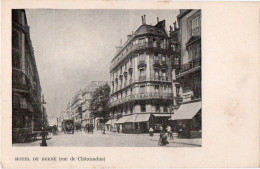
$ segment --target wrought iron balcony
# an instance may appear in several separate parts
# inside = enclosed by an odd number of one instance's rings
[[[147,66],[145,62],[146,61],[139,61],[139,63],[137,67],[139,68],[137,69],[142,68],[146,68]]]
[[[155,69],[160,69],[161,67],[160,62],[159,64],[159,60],[154,60],[154,64],[153,65]]]
[[[181,65],[181,72],[184,72],[196,67],[201,66],[201,58],[199,58],[201,57],[194,59],[191,61],[185,64]]]
[[[120,62],[128,56],[129,53],[130,55],[130,53],[135,51],[138,50],[149,48],[154,48],[158,49],[163,50],[167,49],[167,45],[162,48],[155,43],[146,43],[148,42],[140,44],[132,45],[128,44],[131,46],[128,47],[128,51],[127,49],[123,54],[124,55],[119,55],[119,52],[117,56],[114,60],[113,60],[111,64],[110,69],[112,69]]]
[[[162,81],[168,81],[168,78],[163,76],[161,78]]]
[[[163,62],[161,66],[161,68],[165,70],[168,69],[168,64],[167,66],[166,62]]]

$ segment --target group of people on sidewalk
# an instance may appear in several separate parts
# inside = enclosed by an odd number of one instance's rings
[[[93,135],[94,128],[94,127],[95,126],[86,124],[84,128],[84,130],[88,133],[92,133]]]
[[[160,135],[158,143],[158,145],[162,146],[166,146],[165,145],[170,143],[168,141],[167,138],[170,137],[170,139],[173,139],[173,134],[171,126],[167,126],[165,130],[161,125],[160,127]],[[150,135],[152,138],[154,131],[153,127],[150,127],[149,131],[150,133]]]

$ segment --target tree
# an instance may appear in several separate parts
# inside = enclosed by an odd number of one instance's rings
[[[109,115],[108,108],[109,101],[110,87],[108,84],[104,84],[106,85],[101,86],[95,90],[93,94],[92,95],[92,99],[90,103],[91,113],[92,116],[95,117],[102,117],[103,119],[107,119]]]

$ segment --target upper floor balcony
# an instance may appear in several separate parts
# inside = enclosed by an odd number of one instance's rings
[[[199,68],[200,68],[201,64],[201,57],[197,58],[196,58],[187,63],[180,66],[179,74],[176,75],[177,78],[182,76],[187,73],[195,71]]]
[[[157,43],[152,43],[147,42],[139,44],[131,45],[120,55],[119,55],[111,62],[110,69],[111,70],[123,60],[132,52],[139,50],[146,49],[150,49],[161,50],[159,51],[163,50],[165,50],[163,51],[168,50],[168,46],[166,45],[157,45]]]
[[[173,93],[165,93],[151,92],[147,92],[145,93],[141,93],[128,95],[119,99],[118,99],[114,101],[110,101],[110,107],[111,107],[121,104],[131,101],[137,100],[154,99],[173,99]]]

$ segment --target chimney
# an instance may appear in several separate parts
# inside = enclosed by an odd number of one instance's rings
[[[157,23],[159,23],[159,17],[157,17]]]
[[[164,21],[163,19],[162,24],[165,29],[165,20]]]
[[[144,24],[146,24],[146,15],[144,15]]]
[[[144,20],[143,16],[141,16],[142,18],[142,24],[144,24]]]

